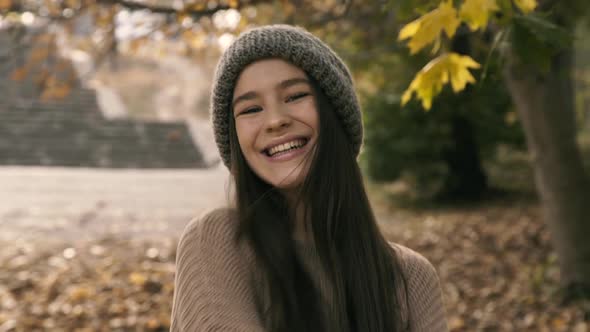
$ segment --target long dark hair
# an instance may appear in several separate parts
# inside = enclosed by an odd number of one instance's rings
[[[250,168],[240,150],[233,117],[230,113],[230,128],[231,166],[235,184],[236,205],[239,224],[238,238],[245,238],[250,242],[264,272],[271,301],[270,312],[260,314],[270,322],[271,331],[371,331],[402,331],[405,326],[401,315],[400,298],[399,289],[406,289],[398,257],[379,230],[364,187],[361,173],[343,127],[326,96],[313,79],[309,77],[314,91],[319,117],[319,135],[308,173],[302,184],[298,197],[303,204],[307,230],[311,231],[319,259],[333,287],[333,302],[330,317],[323,317],[319,293],[300,261],[296,258],[295,243],[293,239],[294,221],[286,200],[277,189],[261,180]]]

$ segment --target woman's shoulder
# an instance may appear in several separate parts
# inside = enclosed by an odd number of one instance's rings
[[[405,277],[407,282],[407,297],[411,331],[448,331],[442,291],[436,269],[430,261],[421,254],[407,247],[396,243],[390,242],[390,244],[397,253]]]
[[[208,211],[190,221],[185,228],[178,244],[176,255],[175,285],[173,301],[171,331],[247,331],[262,331],[256,314],[255,295],[251,287],[252,269],[248,253],[235,239],[238,224],[235,210],[223,208]]]
[[[237,225],[237,215],[235,209],[227,207],[221,207],[208,210],[192,218],[185,227],[180,238],[191,238],[204,236],[209,237],[222,237],[236,231]]]
[[[421,285],[438,284],[438,274],[436,269],[432,263],[424,256],[418,252],[403,245],[390,241],[389,244],[396,252],[405,276],[415,285]]]
[[[189,247],[200,247],[215,248],[226,247],[233,244],[237,228],[237,215],[235,209],[229,208],[216,208],[207,211],[191,219],[185,227],[180,237],[178,245],[178,250],[183,251]]]

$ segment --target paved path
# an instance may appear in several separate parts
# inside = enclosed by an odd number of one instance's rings
[[[50,167],[0,167],[0,240],[24,240],[50,238],[61,239],[95,239],[109,234],[143,236],[178,235],[184,226],[193,216],[198,215],[207,209],[223,203],[227,201],[228,172],[223,165],[219,164],[211,169],[199,170],[116,170]]]

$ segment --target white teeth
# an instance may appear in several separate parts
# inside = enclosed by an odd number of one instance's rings
[[[271,147],[273,148],[268,149],[268,154],[271,156],[277,153],[283,152],[289,150],[293,148],[298,148],[304,145],[306,140],[302,139],[298,139],[293,141],[281,144],[277,146]]]

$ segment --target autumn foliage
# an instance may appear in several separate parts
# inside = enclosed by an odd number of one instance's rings
[[[399,33],[398,40],[406,41],[411,53],[415,54],[427,46],[433,44],[433,53],[442,53],[432,60],[419,72],[403,95],[402,104],[406,104],[411,98],[414,93],[422,102],[422,106],[427,110],[431,108],[433,98],[440,93],[444,85],[451,83],[454,92],[458,92],[464,89],[467,83],[475,83],[475,79],[468,70],[480,68],[480,64],[468,55],[460,55],[453,52],[441,51],[441,44],[444,38],[452,38],[461,24],[465,23],[473,31],[486,28],[491,17],[497,12],[501,10],[497,0],[464,0],[458,10],[451,0],[443,0],[436,8],[404,26]],[[514,4],[524,16],[533,10],[537,5],[536,0],[515,0]]]

